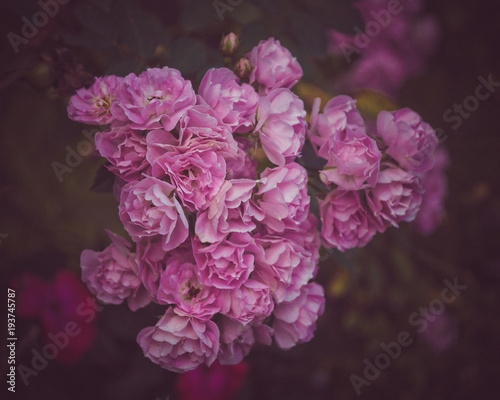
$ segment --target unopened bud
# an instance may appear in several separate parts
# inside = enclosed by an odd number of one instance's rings
[[[241,78],[245,78],[249,75],[252,68],[251,62],[246,58],[241,58],[236,64],[234,68],[234,71],[237,76]]]
[[[237,48],[239,43],[239,41],[238,36],[234,33],[232,32],[227,35],[222,37],[220,45],[221,52],[226,56],[229,56],[233,54]]]

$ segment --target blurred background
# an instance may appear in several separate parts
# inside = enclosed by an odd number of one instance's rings
[[[16,365],[26,367],[17,374],[15,395],[7,392],[8,383],[1,384],[2,398],[37,399],[119,399],[123,400],[270,399],[498,399],[500,317],[500,181],[500,140],[494,120],[500,108],[500,63],[497,4],[492,0],[435,0],[431,1],[393,0],[399,7],[386,27],[372,23],[366,46],[352,39],[389,4],[385,1],[227,0],[99,0],[19,1],[0,1],[1,48],[0,53],[0,269],[3,299],[8,287],[16,289]],[[366,248],[322,258],[318,281],[326,287],[327,303],[313,340],[286,352],[272,347],[255,347],[242,365],[226,368],[217,366],[181,376],[161,369],[144,357],[134,338],[160,311],[153,306],[133,313],[126,306],[98,305],[80,280],[79,256],[83,249],[101,250],[109,244],[104,229],[122,233],[115,199],[108,190],[108,177],[100,168],[104,160],[93,154],[92,129],[67,119],[66,109],[69,98],[78,88],[91,84],[95,75],[138,73],[148,67],[175,66],[196,86],[207,69],[227,62],[218,50],[221,36],[232,31],[240,34],[239,57],[271,35],[292,51],[304,69],[304,77],[295,89],[309,108],[314,97],[328,98],[339,93],[353,95],[366,118],[375,117],[378,110],[411,107],[437,130],[441,145],[449,154],[445,210],[426,229],[408,224],[376,236]],[[408,346],[401,346],[401,353],[377,371],[365,372],[368,364],[381,363],[384,344],[395,342],[406,332]],[[439,301],[448,281],[464,286],[448,304]],[[2,317],[2,376],[8,372],[6,345],[7,321]],[[77,333],[54,339],[47,334],[62,331],[73,321]],[[60,348],[47,348],[47,343],[59,340]],[[424,318],[421,307],[436,311]]]

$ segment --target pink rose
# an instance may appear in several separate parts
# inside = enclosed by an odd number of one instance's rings
[[[125,185],[122,190],[119,208],[119,216],[125,228],[134,241],[138,242],[141,238],[161,235],[161,246],[164,251],[172,250],[185,241],[189,232],[188,222],[183,209],[176,197],[174,186],[164,181],[151,177],[147,177],[142,180]]]
[[[132,73],[126,76],[116,91],[116,101],[112,103],[111,111],[114,117],[121,121],[126,121],[132,129],[155,129],[162,128],[168,131],[172,130],[180,119],[196,102],[196,97],[190,81],[184,80],[179,71],[173,68],[163,67],[162,69],[156,68],[151,68],[144,71],[138,76]]]
[[[381,111],[377,118],[377,125],[378,135],[383,139],[384,143],[388,146],[385,152],[397,161],[402,167],[415,172],[425,172],[431,169],[434,164],[434,153],[438,143],[438,140],[435,132],[430,125],[422,121],[422,119],[417,113],[407,108],[393,112]]]
[[[192,370],[204,363],[209,366],[214,362],[219,351],[219,330],[216,324],[210,320],[204,321],[194,318],[177,315],[170,307],[155,326],[142,329],[137,336],[137,341],[143,350],[146,357],[153,362],[170,371],[180,373]]]
[[[367,190],[366,193],[367,202],[377,224],[378,231],[382,232],[391,224],[397,227],[399,222],[404,221],[409,222],[414,220],[420,209],[424,192],[421,181],[415,174],[394,166],[383,166],[388,168],[381,171],[377,185],[373,188]]]
[[[321,234],[324,246],[330,248],[336,248],[342,251],[358,247],[363,247],[370,241],[377,231],[377,223],[361,202],[358,191],[351,191],[333,190],[323,200],[318,199],[322,224]]]
[[[248,279],[238,288],[231,290],[228,296],[228,300],[230,303],[230,309],[224,314],[227,316],[235,320],[244,324],[247,324],[251,322],[264,319],[272,313],[274,306],[273,300],[271,295],[271,291],[268,285],[253,279]]]
[[[88,88],[82,88],[77,90],[75,95],[71,97],[67,110],[69,118],[75,121],[96,125],[103,125],[111,123],[115,119],[111,112],[111,105],[114,104],[116,91],[123,78],[112,75],[99,78],[96,77],[94,83]]]
[[[132,311],[144,306],[149,303],[151,299],[141,282],[138,269],[135,260],[135,254],[130,252],[130,244],[124,239],[108,231],[108,235],[113,242],[107,248],[100,252],[96,252],[91,250],[84,250],[81,255],[82,280],[86,283],[90,291],[101,301],[105,303],[120,304],[126,299]]]
[[[266,94],[272,90],[278,88],[291,88],[299,81],[303,74],[302,68],[290,51],[281,45],[281,43],[273,38],[269,38],[267,41],[262,41],[249,52],[246,56],[252,65],[252,69],[250,73],[250,83],[257,82],[260,86],[260,92]]]
[[[275,308],[274,313],[275,319],[273,324],[274,336],[277,345],[282,349],[287,350],[299,343],[309,342],[312,339],[318,317],[323,314],[325,305],[324,290],[322,286],[316,283],[311,283],[302,287],[300,295],[290,302],[282,302]]]
[[[257,112],[257,124],[254,130],[259,132],[259,136],[264,152],[271,162],[279,166],[291,162],[300,155],[305,139],[305,135],[307,124],[305,119],[306,114],[302,100],[288,89],[277,89],[268,93],[267,97],[262,97]]]
[[[110,128],[105,131],[96,133],[95,138],[95,143],[97,151],[111,163],[107,168],[126,182],[131,182],[140,180],[143,173],[147,174],[151,167],[146,159],[146,153],[147,145],[145,136],[141,132],[132,130],[127,125],[117,124],[112,124]]]

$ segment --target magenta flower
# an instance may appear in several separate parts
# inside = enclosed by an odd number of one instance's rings
[[[373,188],[366,190],[367,203],[376,222],[378,230],[382,232],[391,224],[397,227],[399,222],[404,221],[409,222],[414,220],[420,208],[424,191],[421,181],[415,174],[394,166],[390,166],[380,172],[378,184]]]
[[[216,324],[210,320],[204,321],[194,318],[177,315],[171,306],[154,327],[148,327],[141,330],[137,337],[137,341],[146,356],[153,362],[170,371],[180,373],[192,370],[202,364],[209,366],[214,362],[219,351],[219,330]]]
[[[157,297],[159,304],[175,304],[174,312],[179,315],[189,317],[195,317],[201,320],[207,320],[220,311],[224,305],[224,299],[219,289],[210,286],[206,286],[201,283],[197,276],[197,269],[196,265],[190,262],[184,262],[179,258],[170,258],[167,262],[166,267],[162,274]]]
[[[377,125],[378,135],[383,139],[384,143],[388,146],[385,152],[396,160],[402,167],[415,172],[425,172],[431,169],[434,164],[434,153],[437,146],[438,142],[435,132],[430,125],[422,121],[422,118],[415,112],[407,108],[393,112],[381,111],[377,118]]]
[[[255,130],[259,132],[259,136],[262,147],[266,155],[272,163],[281,166],[292,161],[300,155],[305,139],[305,135],[307,124],[305,119],[306,114],[302,100],[288,89],[277,89],[268,93],[267,97],[262,97],[257,112],[257,123]]]
[[[123,180],[127,182],[138,181],[144,173],[148,173],[151,167],[146,159],[146,151],[147,145],[145,136],[141,132],[132,130],[127,125],[117,124],[112,124],[110,128],[104,131],[95,133],[95,143],[97,151],[111,163],[107,168]]]
[[[270,289],[268,285],[253,279],[248,279],[238,288],[232,289],[227,297],[230,304],[230,308],[225,315],[245,325],[251,322],[265,319],[273,312],[274,305]]]
[[[233,180],[226,180],[223,184],[219,192],[211,201],[209,205],[205,210],[198,213],[195,226],[195,233],[201,242],[205,242],[214,243],[223,240],[226,235],[232,232],[238,232],[242,233],[251,231],[257,227],[251,218],[253,206],[250,201],[254,189],[257,183],[253,180],[243,179],[235,179]]]
[[[310,199],[307,193],[308,174],[305,168],[296,163],[291,163],[283,166],[270,169],[268,167],[260,176],[260,184],[258,192],[254,195],[254,201],[257,206],[259,213],[255,215],[256,219],[263,222],[269,233],[282,232],[286,229],[297,230],[302,222],[307,218],[309,209]]]
[[[241,133],[249,132],[252,129],[256,111],[259,100],[259,96],[251,85],[244,83],[240,84],[239,79],[232,71],[226,68],[213,68],[208,70],[201,82],[198,91],[199,95],[206,101],[208,105],[214,109],[221,118],[224,123],[231,127],[234,132]]]
[[[312,339],[318,317],[323,314],[325,305],[324,290],[322,286],[316,283],[310,283],[302,287],[300,295],[290,302],[282,302],[275,308],[274,313],[275,319],[273,324],[274,336],[277,345],[282,349],[287,350],[299,343],[309,342]]]
[[[250,83],[257,82],[260,86],[260,90],[261,94],[268,94],[271,90],[279,88],[290,88],[294,86],[303,75],[302,69],[295,57],[293,57],[289,50],[282,46],[281,43],[273,38],[269,38],[268,40],[262,41],[249,52],[246,56],[252,65],[252,69],[250,73]]]
[[[94,83],[88,88],[82,88],[77,90],[75,95],[71,97],[67,110],[69,118],[75,121],[87,123],[93,125],[103,125],[111,123],[115,119],[111,112],[111,106],[115,101],[116,92],[118,87],[123,80],[123,78],[112,75],[100,78],[96,77]]]
[[[254,268],[255,253],[259,251],[252,236],[247,233],[231,233],[224,240],[208,245],[204,245],[196,238],[192,240],[193,250],[198,268],[198,274],[201,282],[208,286],[213,286],[220,289],[234,289],[239,287],[248,279]]]
[[[187,239],[189,227],[188,222],[183,209],[176,197],[174,186],[164,181],[151,177],[147,177],[137,182],[132,182],[124,186],[122,190],[119,208],[119,216],[125,228],[133,240],[137,242],[144,237],[161,236],[161,245],[164,252],[174,249]]]
[[[359,193],[356,191],[351,191],[333,190],[323,200],[318,199],[322,224],[321,236],[323,241],[323,245],[328,248],[336,248],[342,251],[358,247],[363,247],[370,241],[377,231],[377,225],[375,220],[361,202]]]
[[[101,301],[105,303],[116,304],[121,304],[125,299],[133,312],[149,303],[151,299],[141,282],[134,254],[130,252],[130,244],[123,238],[108,231],[108,235],[113,242],[101,252],[97,252],[90,250],[84,250],[81,255],[82,280],[86,283],[90,291]]]
[[[435,154],[436,161],[434,167],[429,171],[421,176],[423,187],[425,191],[420,209],[413,223],[418,232],[424,235],[432,234],[437,228],[442,220],[444,213],[444,202],[447,192],[447,177],[445,171],[449,164],[449,157],[446,148],[438,147]]]
[[[111,111],[116,120],[127,122],[132,129],[155,129],[162,128],[168,131],[172,130],[180,119],[196,102],[196,96],[190,81],[186,81],[176,69],[165,67],[161,69],[157,68],[149,68],[138,76],[132,73],[125,77],[116,92],[116,101],[112,103]]]

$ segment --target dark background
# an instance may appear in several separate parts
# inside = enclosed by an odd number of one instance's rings
[[[450,151],[449,188],[444,222],[435,234],[424,238],[407,226],[378,235],[365,249],[322,262],[319,277],[327,292],[326,309],[312,341],[286,352],[273,347],[256,347],[247,359],[250,371],[237,399],[357,399],[349,378],[351,374],[362,376],[365,358],[372,361],[380,351],[380,343],[393,341],[401,331],[408,331],[414,341],[369,387],[362,387],[362,399],[498,399],[500,316],[500,189],[498,180],[500,139],[496,121],[500,107],[500,91],[496,91],[456,129],[442,118],[445,111],[474,93],[480,75],[500,82],[498,7],[495,1],[434,0],[427,3],[427,11],[437,16],[443,33],[438,52],[429,61],[425,72],[407,82],[397,100],[398,105],[411,107],[447,135],[442,144]],[[113,194],[90,191],[102,160],[91,154],[58,181],[51,164],[55,161],[63,164],[69,148],[76,149],[85,126],[70,121],[66,115],[67,101],[75,89],[92,82],[92,75],[137,73],[149,66],[171,65],[196,82],[210,66],[222,66],[223,60],[217,49],[222,34],[235,30],[241,34],[241,54],[270,35],[280,39],[298,58],[305,71],[304,81],[331,92],[331,81],[325,77],[323,28],[328,25],[347,32],[362,23],[349,1],[327,2],[244,0],[220,21],[211,1],[69,1],[40,32],[15,54],[7,39],[7,32],[21,32],[23,16],[31,17],[39,8],[35,1],[0,1],[1,60],[0,77],[0,232],[1,292],[25,271],[49,279],[63,267],[79,274],[79,255],[84,248],[102,250],[108,243],[103,228],[122,231]],[[133,313],[125,306],[107,306],[97,317],[97,336],[93,346],[78,363],[67,366],[54,361],[25,387],[18,377],[15,397],[2,385],[2,398],[37,399],[136,399],[175,398],[175,375],[146,360],[135,340],[138,331],[151,323],[152,308]],[[455,279],[468,287],[446,310],[448,321],[443,333],[453,338],[444,350],[439,348],[407,322],[411,314],[440,296],[444,279]],[[31,348],[44,345],[39,337],[18,348],[17,363],[30,363]],[[17,318],[18,337],[31,330],[36,321]],[[2,374],[7,370],[2,344]]]

